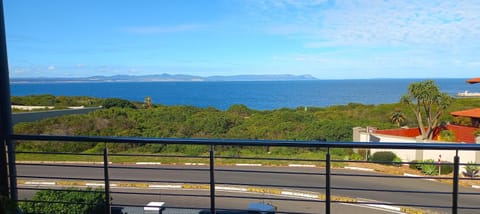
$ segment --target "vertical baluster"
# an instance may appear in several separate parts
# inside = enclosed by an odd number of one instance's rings
[[[215,214],[216,213],[215,204],[215,180],[214,169],[215,171],[214,162],[214,147],[215,146],[211,145],[210,152],[210,166],[209,164],[210,172],[210,212],[211,214]]]

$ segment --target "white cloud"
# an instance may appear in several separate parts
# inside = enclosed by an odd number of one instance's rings
[[[480,1],[459,0],[443,1],[413,1],[395,0],[391,1],[371,0],[362,0],[354,1],[350,0],[324,1],[313,2],[309,1],[304,2],[283,0],[277,3],[266,1],[262,2],[263,6],[258,13],[271,17],[264,26],[268,33],[297,36],[312,41],[304,46],[320,48],[322,43],[333,43],[339,45],[386,45],[407,44],[411,45],[426,44],[465,44],[480,39],[480,17],[478,13],[480,9]]]
[[[47,67],[47,70],[52,71],[56,69],[56,67],[52,65],[51,65]]]
[[[128,27],[124,29],[126,31],[131,33],[142,34],[157,34],[168,33],[189,32],[198,31],[204,29],[205,27],[204,25],[192,24],[183,24],[185,25],[167,26],[144,26]]]

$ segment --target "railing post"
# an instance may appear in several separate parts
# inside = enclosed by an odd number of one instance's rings
[[[215,180],[214,169],[215,171],[214,164],[214,147],[215,146],[211,145],[210,150],[210,160],[209,164],[210,168],[210,206],[210,212],[211,214],[215,214],[216,213],[215,202]]]
[[[111,206],[110,189],[109,174],[108,163],[109,165],[108,156],[108,149],[106,145],[105,146],[103,152],[104,173],[104,179],[105,197],[105,213],[107,214],[111,214]]]
[[[325,186],[325,196],[326,194],[325,201],[325,212],[326,214],[330,214],[331,196],[330,175],[331,177],[331,165],[330,167],[331,162],[330,149],[328,146],[326,156],[326,175],[325,181],[326,179]]]
[[[456,150],[456,154],[454,158],[454,166],[453,173],[454,171],[453,178],[453,182],[452,201],[452,214],[457,214],[458,212],[458,192],[459,174],[459,161],[458,150]]]
[[[11,120],[11,112],[10,89],[8,63],[6,37],[4,16],[3,1],[0,1],[0,142],[0,160],[0,174],[1,172],[0,181],[0,195],[5,196],[10,196],[10,199],[17,200],[16,178],[15,157],[15,142],[11,140],[10,136],[13,132]],[[7,158],[8,160],[8,171],[7,168]]]

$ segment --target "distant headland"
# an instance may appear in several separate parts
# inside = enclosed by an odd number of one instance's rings
[[[11,83],[68,83],[99,82],[202,82],[211,81],[209,82],[218,81],[296,81],[319,80],[311,75],[292,75],[288,74],[276,75],[244,75],[222,76],[211,76],[205,77],[190,75],[184,75],[180,74],[174,75],[164,73],[166,74],[150,75],[142,75],[138,76],[130,75],[98,76],[84,77],[74,77],[70,78],[66,77],[49,77],[27,78],[11,78]]]

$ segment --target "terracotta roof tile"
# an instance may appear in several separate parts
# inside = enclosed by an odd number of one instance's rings
[[[456,116],[467,117],[480,118],[480,108],[476,108],[472,109],[469,109],[460,111],[452,112],[451,111],[451,115]]]

